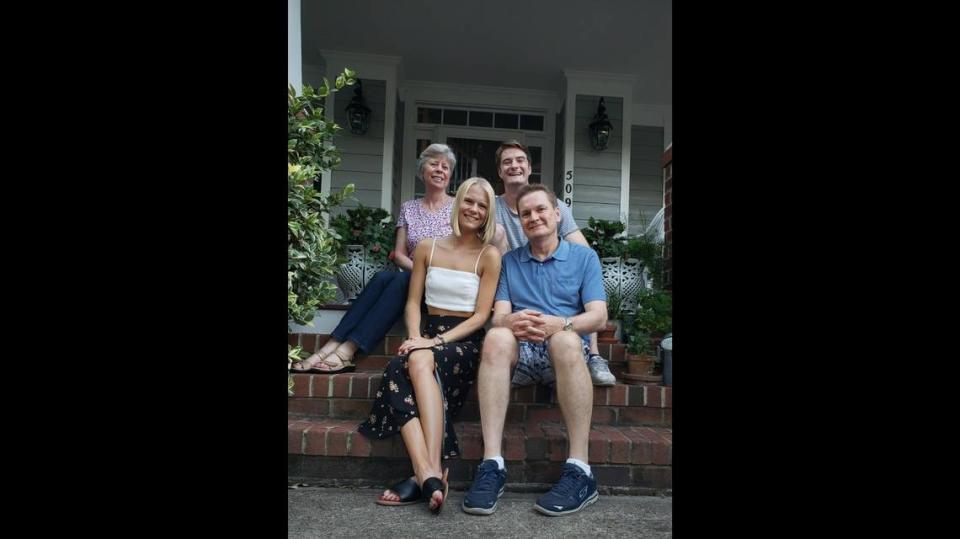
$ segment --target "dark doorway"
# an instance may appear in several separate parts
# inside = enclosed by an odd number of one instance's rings
[[[451,137],[447,139],[447,144],[455,153],[457,160],[457,166],[451,178],[451,192],[455,193],[461,183],[470,177],[477,176],[487,179],[494,188],[495,194],[503,194],[503,187],[502,182],[499,178],[495,161],[495,153],[501,142],[497,141]]]

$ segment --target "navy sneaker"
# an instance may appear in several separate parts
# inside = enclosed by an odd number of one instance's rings
[[[498,500],[503,495],[506,476],[506,470],[500,470],[497,461],[488,459],[482,461],[478,468],[474,482],[465,496],[461,506],[463,511],[471,514],[482,515],[490,515],[495,511]]]
[[[539,498],[533,508],[539,512],[550,516],[560,516],[576,512],[598,500],[598,495],[595,478],[588,475],[579,467],[571,463],[565,463],[560,480],[549,492]]]

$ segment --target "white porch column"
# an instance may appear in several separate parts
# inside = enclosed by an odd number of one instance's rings
[[[564,80],[565,85],[564,92],[565,96],[564,113],[564,135],[563,139],[564,143],[564,167],[562,172],[563,186],[562,193],[557,194],[568,206],[572,213],[574,192],[573,194],[575,155],[575,124],[576,102],[576,92],[571,90],[569,81],[566,77]]]
[[[293,85],[299,93],[302,89],[302,66],[300,0],[288,0],[288,83]]]

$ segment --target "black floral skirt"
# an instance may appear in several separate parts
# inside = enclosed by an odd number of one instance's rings
[[[481,343],[486,332],[481,328],[463,340],[432,347],[436,368],[435,373],[441,387],[444,405],[444,436],[442,458],[458,456],[460,452],[453,425],[475,381],[480,358]],[[368,419],[359,425],[357,430],[368,438],[382,439],[398,434],[407,421],[419,416],[414,389],[407,370],[409,355],[393,357],[387,366]],[[466,319],[461,317],[427,315],[425,333],[429,337],[448,331]]]

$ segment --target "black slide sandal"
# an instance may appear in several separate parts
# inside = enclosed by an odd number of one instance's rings
[[[408,478],[387,488],[398,495],[400,499],[396,501],[379,498],[376,501],[377,504],[387,506],[404,506],[423,502],[425,499],[420,488],[416,483],[415,478]]]
[[[443,494],[443,498],[440,504],[430,510],[433,514],[438,515],[447,499],[449,491],[449,484],[447,481],[448,469],[444,470],[443,478],[430,477],[424,481],[422,489],[422,497],[428,504],[428,508],[434,492],[442,490]]]

